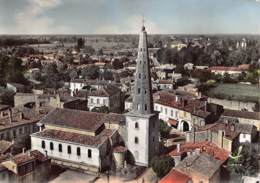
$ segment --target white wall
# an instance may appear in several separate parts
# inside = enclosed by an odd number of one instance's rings
[[[159,112],[159,119],[161,119],[165,121],[168,121],[170,118],[178,121],[179,119],[179,111],[178,109],[167,106],[166,106],[159,104],[155,103],[154,106],[154,110]]]
[[[91,110],[95,107],[98,107],[105,106],[109,108],[110,108],[110,102],[108,97],[101,97],[93,96],[89,96],[88,99],[88,106],[89,110]],[[90,101],[93,100],[93,103]],[[99,99],[99,104],[98,102]]]
[[[149,151],[148,147],[149,141],[148,137],[149,135],[149,119],[135,117],[131,117],[127,116],[126,118],[127,136],[127,146],[130,151],[134,157],[135,158],[135,162],[138,164],[148,165],[148,155]],[[139,128],[135,129],[135,123],[138,122]],[[135,143],[135,137],[139,138],[138,139],[138,144]]]
[[[31,149],[33,150],[37,150],[45,154],[45,150],[47,151],[47,155],[52,158],[63,159],[66,161],[71,161],[77,163],[83,162],[83,163],[97,167],[100,167],[99,155],[100,153],[98,148],[94,148],[81,145],[77,145],[72,143],[62,142],[57,141],[53,140],[49,140],[33,136],[31,136]],[[77,156],[77,147],[80,147],[81,151],[81,156]],[[92,153],[92,157],[88,159],[88,149],[91,149]],[[71,147],[71,154],[67,154],[67,146],[70,145]],[[53,142],[54,148],[54,150],[50,150],[50,142]],[[62,144],[62,152],[60,152],[59,153],[58,144]],[[42,149],[42,140],[46,141],[45,142],[45,149]]]
[[[241,143],[250,142],[251,144],[251,135],[249,134],[245,134],[241,133],[239,136],[239,142]]]

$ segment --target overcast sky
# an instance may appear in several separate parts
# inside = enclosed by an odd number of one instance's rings
[[[146,27],[149,33],[195,34],[234,33],[241,33],[260,34],[260,0],[0,0],[0,34],[94,34],[98,33],[105,34],[112,34],[139,33],[142,20],[142,14],[144,14]]]

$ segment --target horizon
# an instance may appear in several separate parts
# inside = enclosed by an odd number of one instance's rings
[[[98,0],[94,2],[89,0],[76,0],[72,2],[68,0],[22,0],[18,1],[0,0],[0,35],[83,35],[90,34],[98,35],[139,34],[142,23],[142,14],[144,14],[147,31],[150,35],[155,34],[179,34],[188,35],[192,34],[201,35],[231,34],[256,35],[260,35],[260,2],[257,0],[220,0],[216,1],[200,0],[185,0],[181,1],[173,0],[166,0],[162,3],[155,0],[134,0],[130,1],[122,0],[114,0],[108,1],[102,0]]]

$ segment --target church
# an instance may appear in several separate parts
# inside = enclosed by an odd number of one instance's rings
[[[107,114],[83,111],[57,108],[48,113],[39,123],[41,127],[40,131],[31,135],[31,149],[40,151],[51,159],[55,163],[68,167],[87,171],[98,172],[107,170],[114,164],[116,168],[121,168],[127,163],[139,166],[148,166],[151,160],[159,151],[158,113],[153,110],[152,91],[150,71],[150,64],[148,58],[148,50],[147,33],[144,26],[142,26],[139,43],[134,88],[133,95],[133,106],[131,111],[122,115],[113,113]]]

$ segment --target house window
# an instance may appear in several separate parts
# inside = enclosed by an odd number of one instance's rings
[[[135,144],[138,144],[139,140],[138,137],[135,137],[134,142],[135,140]]]
[[[92,150],[90,149],[88,149],[88,158],[91,158],[92,156]]]
[[[53,150],[54,148],[53,144],[54,143],[50,142],[50,150]]]
[[[71,146],[68,146],[67,149],[68,154],[71,154]]]
[[[142,93],[141,92],[141,89],[139,87],[138,89],[138,94]]]
[[[16,138],[16,132],[17,131],[13,130],[13,137]]]
[[[173,118],[173,110],[171,110],[171,115]]]
[[[139,74],[139,79],[141,79],[141,74]]]
[[[59,152],[62,152],[62,144],[59,144],[58,148]]]
[[[105,105],[106,101],[106,99],[103,99],[103,105]]]
[[[99,104],[99,99],[97,99],[97,104]]]
[[[144,75],[144,79],[146,79],[146,75]]]
[[[156,104],[155,109],[157,112],[158,110],[158,106]]]
[[[91,103],[93,103],[93,98],[89,99],[91,100]]]
[[[163,107],[161,105],[160,112],[162,112],[163,111]]]
[[[147,111],[147,104],[145,104],[145,111]]]
[[[135,128],[138,129],[139,127],[139,125],[137,121],[135,124]]]
[[[41,141],[43,142],[41,144],[43,149],[45,149],[45,141]]]
[[[77,156],[81,156],[81,151],[79,147],[77,147]]]
[[[145,90],[144,92],[146,95],[147,91],[147,90]]]
[[[165,108],[165,113],[167,116],[167,108]]]
[[[137,108],[139,111],[140,107],[140,104],[137,104]]]

